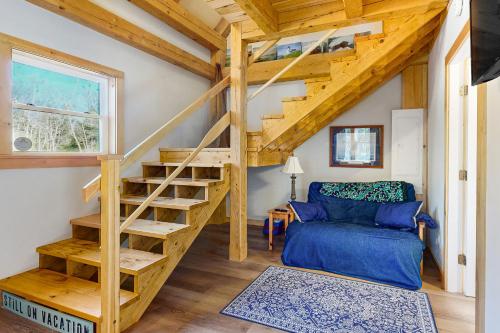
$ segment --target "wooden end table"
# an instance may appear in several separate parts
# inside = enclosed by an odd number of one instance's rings
[[[284,205],[272,209],[268,211],[269,217],[269,228],[268,245],[268,249],[271,251],[273,248],[273,235],[274,219],[284,219],[284,228],[285,234],[289,223],[295,219],[294,213],[292,209],[291,209],[289,205]]]

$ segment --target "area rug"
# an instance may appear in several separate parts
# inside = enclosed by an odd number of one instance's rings
[[[290,332],[383,333],[436,333],[437,330],[428,297],[425,293],[380,285],[350,280],[292,269],[270,266],[220,313]]]

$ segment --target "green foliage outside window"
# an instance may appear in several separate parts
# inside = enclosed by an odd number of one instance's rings
[[[85,114],[96,115],[92,118],[33,111],[29,110],[13,109],[13,139],[20,137],[30,138],[32,145],[30,151],[39,152],[100,152],[100,136],[98,115],[100,114],[100,88],[99,83],[92,81],[16,62],[13,62],[12,93],[13,102],[40,107],[64,110]]]

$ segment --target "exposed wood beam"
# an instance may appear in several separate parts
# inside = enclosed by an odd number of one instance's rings
[[[343,0],[345,13],[347,18],[354,18],[359,17],[362,15],[363,11],[363,4],[362,0]]]
[[[278,31],[274,32],[265,32],[254,23],[250,21],[245,21],[243,25],[244,32],[242,37],[249,42],[262,41],[271,39],[275,39],[307,33],[348,26],[367,22],[384,20],[388,18],[427,13],[429,10],[446,8],[448,0],[383,0],[368,3],[363,6],[363,16],[354,18],[347,18],[343,7],[332,9],[330,4],[320,5],[287,13],[287,15],[280,14]]]
[[[217,33],[221,34],[224,38],[227,38],[229,35],[231,29],[230,22],[228,22],[225,18],[221,18],[219,22],[217,24],[214,29]]]
[[[184,34],[204,46],[212,50],[224,49],[226,42],[224,37],[188,11],[174,0],[128,0],[145,11],[163,21],[178,31]]]
[[[241,39],[242,33],[241,23],[233,23],[231,26],[231,64],[230,111],[231,115],[230,128],[231,163],[230,214],[230,236],[229,259],[235,261],[243,261],[247,256],[247,95],[247,82],[246,77],[248,56],[247,55],[247,43]]]
[[[257,25],[264,33],[270,33],[278,31],[278,13],[274,9],[271,4],[269,0],[235,0],[236,3],[240,5],[243,10]]]
[[[71,1],[63,0],[26,0],[29,2],[77,22],[97,31],[141,50],[152,55],[209,79],[213,79],[215,75],[215,67],[203,60],[193,55],[128,21],[97,5],[88,0]]]

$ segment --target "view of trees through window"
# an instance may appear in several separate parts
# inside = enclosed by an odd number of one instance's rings
[[[28,143],[26,150],[34,152],[100,152],[100,119],[100,86],[97,82],[45,69],[14,61],[12,70],[13,134],[14,150],[18,150],[14,141],[19,138]]]

